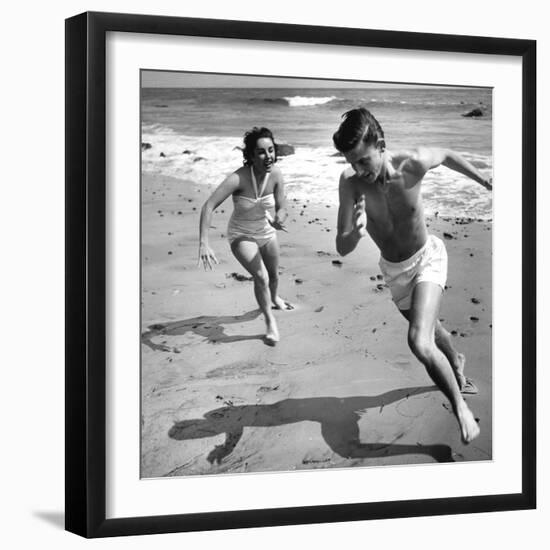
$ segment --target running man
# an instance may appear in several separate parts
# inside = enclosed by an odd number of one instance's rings
[[[442,148],[421,148],[408,152],[393,153],[386,149],[383,130],[374,116],[364,107],[345,112],[341,125],[333,136],[334,144],[351,166],[341,174],[339,186],[339,205],[336,247],[339,254],[346,255],[355,249],[359,241],[368,234],[380,250],[380,268],[397,306],[409,323],[408,344],[413,353],[422,363],[432,379],[449,400],[460,427],[463,443],[469,443],[479,435],[480,429],[461,393],[477,393],[475,386],[464,374],[465,357],[454,349],[451,336],[443,327],[438,318],[441,300],[447,276],[447,255],[443,241],[427,231],[421,196],[421,181],[429,170],[442,165],[469,177],[491,191],[493,185],[476,168],[458,154]]]

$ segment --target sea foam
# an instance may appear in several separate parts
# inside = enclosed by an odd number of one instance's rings
[[[243,164],[242,137],[192,136],[179,134],[168,128],[157,124],[143,127],[142,143],[149,143],[151,147],[142,151],[142,171],[170,176],[206,185],[213,188],[222,182],[224,178]],[[285,179],[285,188],[288,199],[337,206],[338,202],[338,183],[341,172],[348,166],[343,158],[337,155],[332,147],[296,147],[295,154],[279,158],[278,163]],[[444,216],[492,219],[492,194],[467,177],[441,166],[427,172],[422,185],[423,200],[426,213],[438,213]],[[492,171],[492,159],[487,156],[462,152],[463,156],[489,178]]]

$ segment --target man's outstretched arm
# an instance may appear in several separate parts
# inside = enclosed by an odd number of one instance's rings
[[[484,187],[488,190],[492,190],[492,181],[484,176],[479,170],[463,157],[459,154],[449,149],[437,148],[420,148],[411,159],[416,171],[424,173],[418,175],[422,176],[429,170],[441,165],[460,173],[472,179]]]

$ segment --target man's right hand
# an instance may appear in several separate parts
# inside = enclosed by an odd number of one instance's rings
[[[366,227],[367,223],[367,219],[365,207],[365,201],[364,196],[361,196],[359,200],[355,203],[354,207],[353,222],[353,231],[357,234],[358,238],[361,238],[367,235]]]
[[[200,244],[199,249],[199,254],[197,266],[199,268],[202,260],[205,271],[208,269],[212,270],[213,268],[212,262],[217,264],[219,263],[214,253],[210,247],[206,244]]]

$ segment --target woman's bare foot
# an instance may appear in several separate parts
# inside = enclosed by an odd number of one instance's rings
[[[265,341],[267,345],[275,346],[278,341],[279,343],[280,337],[279,333],[278,328],[274,320],[267,324],[267,328],[265,337]]]
[[[475,419],[473,414],[464,401],[462,401],[457,410],[456,415],[460,427],[462,440],[464,444],[468,444],[476,438],[480,434],[480,429]]]
[[[291,303],[284,300],[278,296],[277,296],[272,300],[274,309],[283,310],[290,310],[294,309],[294,307]]]

